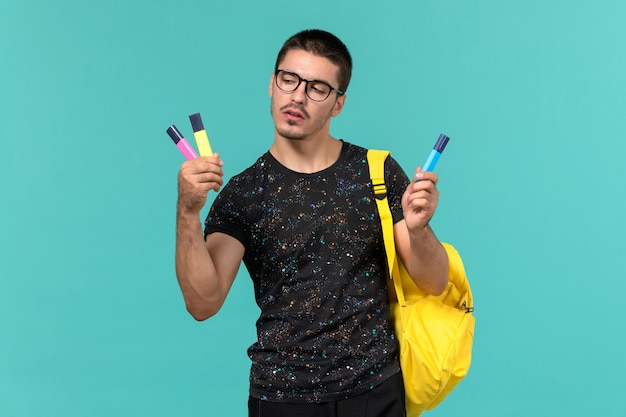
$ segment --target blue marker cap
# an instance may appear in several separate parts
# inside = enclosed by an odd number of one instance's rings
[[[440,135],[433,149],[440,153],[442,153],[446,146],[450,138],[444,134],[440,134]]]
[[[179,142],[183,137],[179,130],[177,129],[175,125],[171,125],[166,131],[171,138],[175,144],[178,144]]]
[[[437,163],[450,138],[444,134],[440,134],[440,135],[429,155],[426,161],[422,167],[423,172],[433,171],[435,166]]]
[[[205,129],[201,118],[200,113],[196,113],[189,116],[190,121],[192,125],[192,128],[194,132],[198,132]]]

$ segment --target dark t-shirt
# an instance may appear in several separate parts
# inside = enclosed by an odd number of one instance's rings
[[[217,197],[205,221],[205,233],[223,232],[239,240],[245,247],[244,262],[254,283],[256,301],[261,310],[257,325],[258,341],[249,348],[248,353],[252,361],[250,394],[254,397],[273,401],[306,402],[328,401],[360,394],[372,388],[399,371],[396,341],[388,319],[387,272],[382,231],[373,194],[366,157],[366,149],[344,142],[339,160],[327,169],[311,174],[298,173],[285,168],[268,152],[242,173],[232,178]],[[390,206],[395,222],[402,220],[401,197],[409,182],[406,174],[391,157],[384,164]]]

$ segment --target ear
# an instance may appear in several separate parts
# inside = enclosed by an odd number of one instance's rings
[[[274,81],[275,74],[276,73],[272,72],[270,78],[269,87],[268,85],[268,90],[270,98],[272,98],[272,93]]]
[[[341,112],[344,106],[346,98],[346,94],[341,94],[336,100],[333,108],[331,114],[332,118],[338,116]]]

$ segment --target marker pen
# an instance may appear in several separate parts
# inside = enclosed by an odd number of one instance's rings
[[[194,136],[199,152],[201,156],[211,156],[213,155],[205,128],[204,128],[200,113],[196,113],[189,116],[192,126],[194,132]]]
[[[198,156],[193,148],[174,125],[171,125],[167,130],[168,135],[169,135],[186,159],[189,160],[199,157]]]
[[[426,161],[422,167],[422,172],[429,172],[434,170],[434,168],[446,146],[450,138],[444,134],[440,134],[440,135],[431,152]]]

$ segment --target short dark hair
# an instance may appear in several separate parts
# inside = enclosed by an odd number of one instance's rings
[[[344,92],[347,90],[351,78],[352,68],[352,58],[346,46],[341,40],[331,33],[322,30],[314,29],[308,29],[300,32],[290,37],[283,45],[276,58],[275,70],[279,69],[279,64],[284,58],[288,51],[298,49],[326,58],[339,67],[339,74],[338,72],[339,84],[338,89]]]

